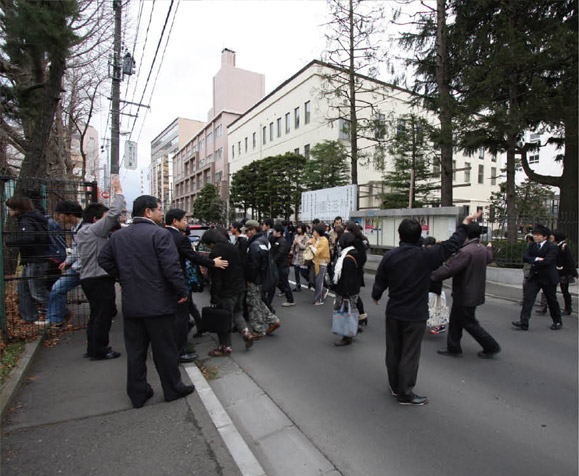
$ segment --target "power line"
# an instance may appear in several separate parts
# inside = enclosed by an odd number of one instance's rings
[[[159,40],[149,72],[147,78],[140,100],[138,101],[139,105],[137,107],[137,115],[143,101],[146,91],[156,60],[159,51],[164,35],[169,18],[174,4],[174,0],[171,0],[170,6],[167,14]],[[135,117],[131,130],[129,138],[131,137],[135,127],[137,117]]]

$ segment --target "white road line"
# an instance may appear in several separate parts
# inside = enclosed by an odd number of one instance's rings
[[[240,434],[208,383],[195,365],[189,365],[184,367],[191,380],[195,386],[198,394],[201,399],[211,418],[243,476],[265,476],[267,475],[255,456]]]

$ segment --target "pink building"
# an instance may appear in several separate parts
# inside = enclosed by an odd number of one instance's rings
[[[194,200],[205,184],[212,183],[216,185],[222,199],[228,200],[229,149],[227,141],[227,127],[264,96],[265,90],[265,76],[235,67],[235,52],[225,48],[222,52],[221,67],[213,79],[213,107],[209,110],[207,124],[174,155],[173,162],[174,190],[174,205],[187,211],[188,219],[192,216]]]

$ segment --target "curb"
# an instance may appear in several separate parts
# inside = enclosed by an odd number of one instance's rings
[[[37,340],[26,344],[24,352],[20,357],[15,367],[10,374],[7,380],[0,388],[0,420],[3,421],[9,408],[16,394],[24,382],[25,377],[43,341],[43,335]]]
[[[202,402],[210,416],[212,421],[243,476],[266,476],[266,473],[249,447],[235,426],[208,383],[199,370],[196,365],[191,365],[184,368],[193,383]]]

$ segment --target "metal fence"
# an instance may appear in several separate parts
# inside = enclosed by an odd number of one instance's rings
[[[21,304],[33,302],[34,313],[40,322],[45,319],[48,302],[46,298],[54,282],[58,280],[61,274],[56,261],[41,265],[40,271],[29,270],[23,275],[23,267],[20,261],[22,251],[26,252],[25,246],[6,246],[6,241],[17,235],[17,221],[9,215],[6,205],[7,200],[16,195],[30,198],[39,211],[55,219],[54,210],[57,203],[63,200],[78,202],[83,208],[91,202],[96,202],[98,197],[97,183],[71,180],[26,178],[15,178],[7,176],[0,176],[0,234],[2,241],[0,252],[0,291],[4,297],[0,302],[0,329],[3,342],[32,339],[45,332],[56,337],[63,332],[69,332],[86,326],[89,316],[88,302],[80,286],[68,292],[66,303],[72,317],[64,326],[59,327],[37,324],[33,321],[23,321],[21,314]],[[63,237],[69,249],[71,245],[72,234],[70,230],[46,232],[46,236],[57,235]],[[43,297],[39,300],[31,300],[30,291]]]

